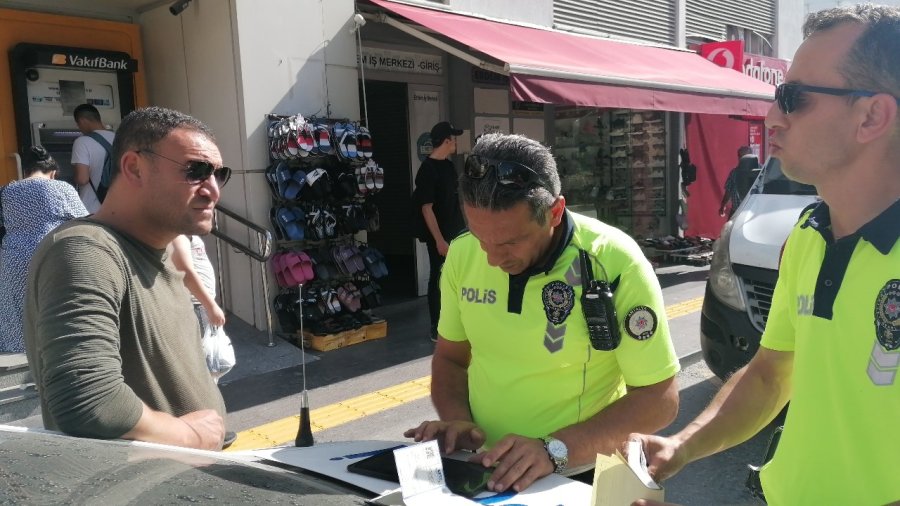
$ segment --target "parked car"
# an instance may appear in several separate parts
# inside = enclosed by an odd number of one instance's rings
[[[770,158],[760,172],[749,193],[729,221],[725,223],[714,246],[701,317],[701,346],[704,359],[710,370],[723,379],[747,363],[757,351],[768,316],[784,243],[804,208],[818,200],[815,187],[789,180],[781,171],[779,159]]]
[[[47,431],[0,425],[0,504],[75,504],[144,505],[200,503],[221,505],[234,504],[353,505],[364,505],[364,498],[355,490],[313,475],[278,468],[226,453],[194,450],[155,444],[77,438]]]

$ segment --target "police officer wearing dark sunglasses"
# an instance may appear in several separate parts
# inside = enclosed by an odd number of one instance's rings
[[[784,174],[799,182],[814,185],[824,201],[803,212],[783,248],[777,284],[760,348],[749,364],[731,377],[707,409],[681,432],[669,438],[635,434],[647,451],[649,467],[659,481],[673,475],[690,462],[737,445],[765,428],[790,400],[784,428],[770,461],[758,473],[767,503],[774,505],[829,504],[881,505],[900,501],[900,482],[897,478],[900,439],[890,430],[900,419],[900,140],[900,7],[864,5],[833,8],[811,14],[804,27],[805,36],[765,121],[771,130],[770,153],[780,159]]]
[[[225,406],[220,393],[206,369],[197,320],[182,281],[166,255],[166,246],[180,234],[207,234],[212,230],[214,209],[231,170],[224,166],[212,132],[199,120],[175,111],[155,107],[133,111],[123,119],[112,146],[113,166],[109,191],[97,214],[70,222],[48,235],[32,259],[24,325],[28,362],[38,385],[45,427],[77,436],[139,440],[205,449],[220,449],[223,443]]]
[[[439,438],[444,451],[484,449],[472,459],[488,467],[496,465],[488,486],[493,490],[523,490],[538,478],[556,472],[590,482],[597,452],[612,453],[630,431],[657,431],[673,421],[678,405],[678,391],[674,376],[680,368],[670,338],[661,291],[652,268],[633,239],[614,227],[567,211],[555,162],[547,146],[518,135],[491,134],[480,137],[459,178],[460,194],[469,229],[451,243],[441,277],[441,312],[432,367],[432,399],[441,420],[424,422],[405,433],[416,440]]]

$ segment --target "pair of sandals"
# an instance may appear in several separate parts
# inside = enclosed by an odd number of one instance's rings
[[[312,281],[315,277],[312,260],[304,251],[285,251],[274,255],[271,259],[271,266],[277,282],[283,288],[295,287]]]
[[[342,159],[348,161],[372,159],[373,154],[372,148],[373,144],[371,135],[367,128],[356,125],[350,122],[336,122],[333,126],[333,134],[337,144],[336,154]]]
[[[360,195],[367,195],[379,192],[384,186],[384,169],[371,159],[365,165],[358,166],[356,174],[358,190]]]
[[[318,240],[322,240],[334,237],[336,234],[337,219],[333,213],[324,207],[315,206],[307,215],[307,225],[309,232],[308,236],[313,239]]]
[[[287,161],[281,160],[267,167],[265,174],[267,182],[274,197],[278,200],[297,201],[301,195],[301,191],[307,183],[307,175],[304,171],[297,167],[292,167]]]
[[[375,248],[371,246],[365,246],[359,249],[360,251],[367,269],[371,277],[375,279],[379,279],[388,276],[388,269],[386,265],[385,258],[383,254]]]
[[[348,281],[342,285],[337,287],[337,297],[345,309],[351,313],[359,312],[362,308],[362,295],[360,291],[353,283]]]
[[[284,118],[271,122],[268,128],[269,150],[271,158],[275,160],[287,160],[305,158],[311,155],[319,155],[326,156],[334,153],[331,131],[325,123],[316,120],[308,121],[300,114]]]
[[[302,241],[306,239],[306,225],[307,217],[303,210],[299,207],[291,206],[273,206],[270,210],[270,217],[275,233],[276,239],[280,241]]]
[[[339,271],[346,276],[353,276],[354,274],[361,273],[366,271],[366,266],[359,250],[355,245],[336,246],[331,247],[331,256]]]

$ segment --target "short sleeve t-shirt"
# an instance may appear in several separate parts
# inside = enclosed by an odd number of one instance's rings
[[[91,184],[82,185],[79,189],[79,194],[88,212],[92,214],[97,212],[101,204],[94,190],[100,184],[104,162],[107,155],[106,150],[96,141],[88,136],[84,135],[74,140],[71,159],[72,164],[81,164],[89,166]],[[108,140],[112,144],[115,136],[114,132],[106,130],[95,131]]]
[[[450,341],[469,341],[472,356],[468,371],[469,400],[474,421],[486,431],[488,446],[511,432],[529,437],[542,437],[564,427],[584,421],[626,394],[626,385],[638,387],[654,384],[674,376],[680,368],[669,334],[661,289],[650,265],[635,242],[619,230],[589,218],[568,213],[565,222],[571,231],[547,266],[515,277],[489,265],[476,237],[465,232],[452,243],[441,276],[442,302],[438,333]],[[615,352],[595,351],[590,343],[580,301],[582,289],[578,249],[584,249],[592,258],[595,279],[605,279],[615,286],[614,298],[622,340]]]
[[[449,159],[437,160],[429,157],[424,160],[416,176],[416,192],[422,204],[433,203],[432,209],[444,239],[449,241],[458,235],[465,227],[465,223],[460,205],[458,193],[458,179],[454,165]]]

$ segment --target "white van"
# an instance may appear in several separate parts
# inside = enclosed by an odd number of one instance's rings
[[[789,180],[781,171],[779,159],[770,158],[764,166],[748,194],[732,217],[722,228],[719,239],[714,243],[713,253],[701,316],[701,346],[704,359],[711,371],[723,379],[747,363],[757,351],[770,308],[783,245],[804,208],[819,200],[814,187]]]

